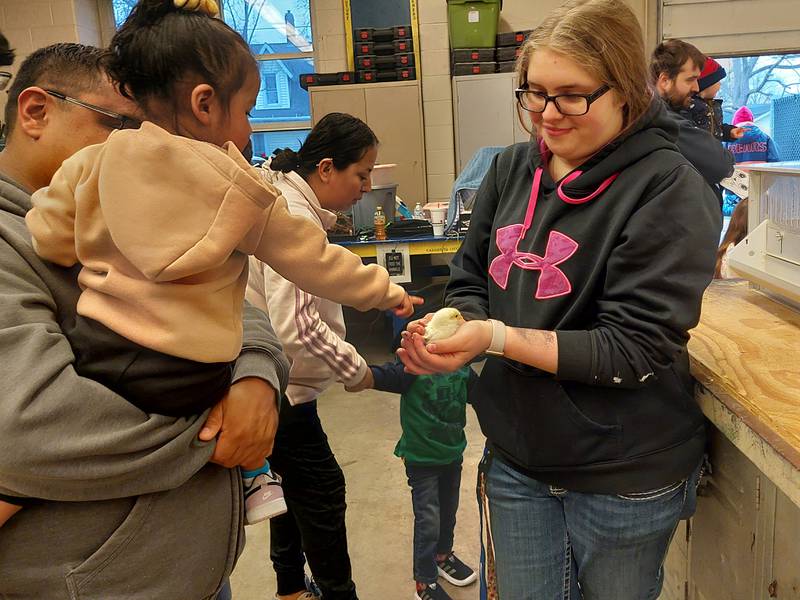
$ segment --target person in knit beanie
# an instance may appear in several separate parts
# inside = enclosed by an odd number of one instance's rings
[[[742,106],[734,113],[732,124],[743,131],[742,136],[733,142],[727,144],[727,149],[733,154],[737,167],[744,168],[748,164],[764,162],[776,162],[782,160],[777,146],[770,136],[759,128],[754,122],[754,116],[751,110],[746,106]],[[723,194],[723,212],[724,216],[730,216],[738,203],[740,199],[734,192],[726,189]]]
[[[707,57],[704,67],[698,79],[699,95],[703,98],[707,100],[715,98],[721,86],[722,80],[726,77],[727,73],[725,69],[715,60],[711,57]]]
[[[728,144],[728,148],[733,154],[737,165],[759,162],[776,162],[781,160],[777,146],[770,136],[754,123],[754,115],[748,107],[742,106],[735,113],[732,121],[734,126],[743,130],[743,135],[734,142]]]
[[[736,110],[733,117],[732,122],[733,126],[738,126],[747,124],[754,125],[754,116],[751,110],[747,106],[743,106]]]
[[[731,142],[741,137],[743,131],[735,126],[723,123],[722,100],[715,98],[721,87],[721,83],[727,74],[724,68],[713,58],[707,57],[704,66],[698,79],[699,92],[693,96],[690,104],[684,115],[699,127],[708,131],[722,142]]]

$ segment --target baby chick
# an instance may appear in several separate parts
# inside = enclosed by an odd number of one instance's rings
[[[425,329],[424,341],[427,343],[451,337],[456,331],[465,321],[460,312],[454,308],[443,308],[435,312]]]

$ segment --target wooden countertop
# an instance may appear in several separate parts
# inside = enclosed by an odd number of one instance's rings
[[[702,387],[697,396],[705,415],[785,493],[800,507],[800,313],[749,287],[747,283],[740,280],[714,281],[705,293],[700,324],[692,331],[689,349],[693,374]]]

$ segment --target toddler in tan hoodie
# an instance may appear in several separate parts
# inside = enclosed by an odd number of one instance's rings
[[[255,256],[307,292],[362,310],[393,308],[399,316],[413,313],[412,301],[402,288],[390,282],[387,271],[375,265],[364,266],[356,255],[327,241],[326,234],[307,219],[289,214],[284,198],[242,155],[251,135],[248,114],[256,102],[260,81],[258,69],[246,43],[233,30],[204,11],[215,11],[213,0],[204,0],[193,13],[164,0],[142,0],[113,38],[107,70],[123,92],[139,104],[146,119],[139,129],[113,131],[105,143],[86,148],[64,162],[49,186],[36,193],[26,220],[38,255],[61,266],[83,265],[77,279],[82,289],[74,325],[64,327],[75,352],[77,371],[114,389],[146,412],[179,416],[197,414],[218,403],[231,383],[231,363],[241,351],[243,302],[248,276],[248,255]],[[286,511],[281,491],[267,464],[243,465],[248,523]]]

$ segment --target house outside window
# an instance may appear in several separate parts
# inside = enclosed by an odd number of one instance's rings
[[[254,108],[251,113],[254,155],[268,155],[277,147],[291,147],[296,150],[308,134],[311,126],[310,98],[306,90],[300,87],[300,74],[314,72],[314,61],[310,4],[309,0],[219,0],[222,19],[241,35],[250,47],[258,63],[261,79],[261,88]],[[121,24],[135,5],[137,0],[111,0],[117,27]]]

